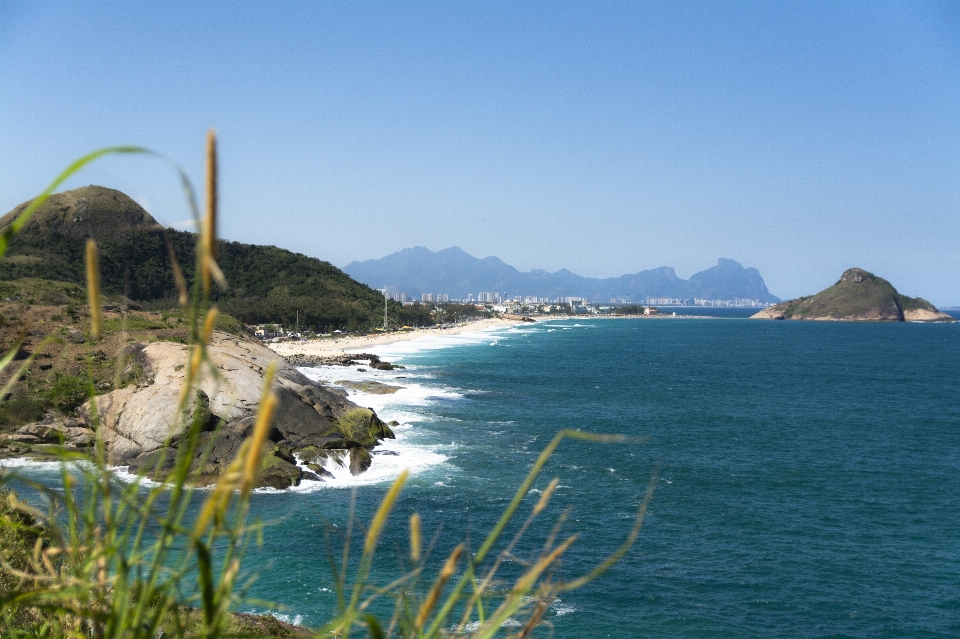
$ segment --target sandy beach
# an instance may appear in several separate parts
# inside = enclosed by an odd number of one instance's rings
[[[268,347],[282,356],[301,355],[330,356],[337,355],[347,352],[362,352],[367,347],[417,339],[429,336],[448,335],[499,328],[521,324],[520,320],[492,318],[439,328],[435,327],[412,329],[408,331],[366,335],[323,338],[303,342],[295,341],[272,343],[266,343]]]

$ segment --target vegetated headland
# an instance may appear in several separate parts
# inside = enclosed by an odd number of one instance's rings
[[[102,428],[110,462],[152,475],[163,475],[175,458],[181,433],[169,429],[174,424],[189,355],[190,324],[178,298],[177,273],[190,285],[195,277],[196,234],[165,229],[129,197],[117,191],[93,186],[53,195],[12,238],[0,267],[0,347],[16,350],[15,363],[29,362],[0,405],[0,456],[54,457],[64,451],[88,451],[95,441],[94,427]],[[254,337],[244,323],[268,320],[294,322],[298,315],[303,325],[343,331],[369,328],[383,318],[384,296],[356,282],[326,262],[274,248],[219,241],[219,264],[229,284],[212,295],[220,309],[207,353],[216,364],[218,376],[202,379],[190,407],[201,411],[208,426],[194,466],[193,482],[212,483],[231,461],[255,422],[266,370],[276,365],[274,388],[277,398],[269,446],[265,447],[255,485],[284,489],[305,479],[322,480],[332,463],[360,474],[371,464],[370,452],[382,439],[394,437],[389,427],[371,410],[353,404],[342,389],[326,388],[311,381]],[[104,293],[102,330],[97,338],[90,334],[83,265],[86,239],[95,239],[100,248],[101,287]],[[387,305],[394,317],[417,323],[420,310]],[[9,226],[25,205],[0,218],[0,230]],[[99,421],[92,414],[91,394],[97,401]]]
[[[957,321],[922,298],[912,298],[901,294],[886,280],[859,268],[852,268],[845,271],[837,283],[813,296],[795,299],[772,306],[751,316],[755,319],[841,321],[879,321],[950,322]]]

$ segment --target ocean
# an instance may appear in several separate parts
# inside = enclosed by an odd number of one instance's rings
[[[339,552],[351,511],[367,523],[391,481],[406,467],[412,472],[378,550],[377,576],[385,582],[399,573],[407,542],[407,517],[417,511],[432,547],[428,573],[432,575],[455,544],[467,539],[475,550],[543,448],[562,428],[647,438],[624,444],[563,443],[519,511],[524,517],[553,476],[561,482],[551,503],[513,552],[520,559],[534,556],[560,517],[563,534],[579,534],[555,578],[570,579],[588,572],[623,542],[653,472],[657,470],[656,489],[638,540],[628,555],[599,579],[553,603],[539,637],[960,637],[960,325],[748,321],[731,310],[725,318],[589,319],[550,320],[501,330],[422,339],[366,349],[406,369],[361,372],[343,367],[304,368],[306,375],[325,382],[374,380],[404,388],[392,395],[350,393],[353,400],[401,424],[367,473],[357,478],[343,472],[327,483],[308,482],[290,491],[258,491],[251,511],[267,523],[262,545],[249,548],[244,568],[259,575],[247,595],[283,605],[278,616],[310,626],[320,625],[337,603],[328,557]],[[503,578],[519,575],[521,563],[507,562]],[[21,470],[39,476],[51,471],[27,465]]]

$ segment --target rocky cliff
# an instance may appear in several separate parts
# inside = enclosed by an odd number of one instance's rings
[[[836,284],[811,297],[803,297],[778,304],[753,315],[752,319],[796,319],[842,321],[896,321],[949,322],[956,321],[950,316],[941,312],[925,300],[902,295],[886,280],[858,268],[851,268],[844,272]]]

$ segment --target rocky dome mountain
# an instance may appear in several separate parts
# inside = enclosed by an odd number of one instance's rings
[[[754,319],[792,319],[850,321],[894,321],[951,322],[956,320],[942,312],[925,300],[902,295],[886,280],[859,268],[851,268],[844,272],[836,284],[811,297],[803,297],[775,305],[754,315]]]
[[[150,214],[123,192],[99,186],[89,186],[52,195],[12,239],[0,267],[0,280],[31,278],[85,284],[84,249],[86,238],[96,239],[100,250],[102,283],[105,294],[124,296],[149,308],[175,307],[177,294],[170,257],[172,251],[190,285],[194,277],[197,234],[162,228]],[[214,290],[214,300],[220,309],[247,323],[278,322],[293,326],[299,310],[300,325],[319,329],[353,329],[375,325],[383,316],[383,296],[377,291],[355,281],[330,263],[272,246],[253,245],[220,240],[218,244],[218,262],[228,282],[228,290]],[[30,202],[24,203],[0,218],[0,230],[8,226]]]
[[[699,272],[687,280],[678,277],[672,267],[661,267],[612,278],[591,278],[581,276],[564,269],[552,273],[537,269],[524,273],[495,257],[475,258],[456,246],[435,252],[421,246],[401,250],[381,259],[353,262],[344,267],[344,271],[356,279],[375,288],[387,287],[391,290],[418,296],[422,293],[443,293],[460,298],[483,291],[553,298],[564,296],[585,296],[594,301],[608,301],[613,298],[621,298],[634,302],[651,297],[719,299],[755,299],[761,302],[778,302],[779,298],[770,294],[759,272],[754,268],[744,268],[734,260],[720,259],[715,267]]]
[[[137,203],[122,192],[102,187],[89,186],[51,195],[43,205],[19,232],[20,236],[31,236],[35,238],[55,234],[68,238],[93,238],[99,241],[128,241],[134,233],[159,226],[155,219]],[[31,202],[27,201],[0,218],[0,229],[7,228]]]

